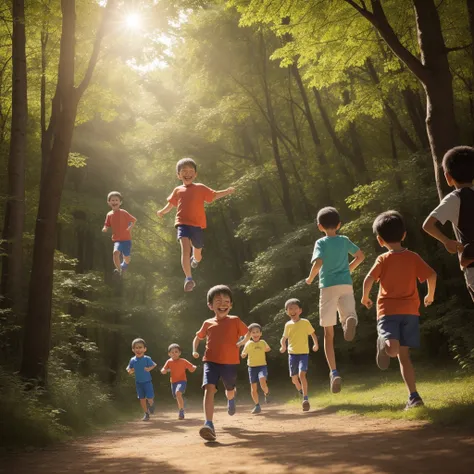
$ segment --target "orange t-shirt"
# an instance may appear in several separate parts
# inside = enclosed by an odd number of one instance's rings
[[[170,381],[173,383],[179,382],[187,380],[186,375],[186,369],[192,370],[194,366],[190,362],[185,359],[180,358],[176,360],[168,359],[163,368],[166,370],[170,369]]]
[[[435,272],[419,255],[406,249],[400,252],[387,252],[379,256],[368,274],[380,283],[377,301],[377,319],[389,315],[420,315],[419,311],[420,301],[417,286],[417,280],[423,282]]]
[[[241,336],[245,336],[248,331],[247,326],[236,316],[227,316],[220,320],[214,317],[205,321],[200,329],[196,334],[198,338],[202,339],[207,338],[205,354],[202,361],[212,362],[222,364],[240,364],[239,349],[236,344]]]
[[[211,203],[215,198],[217,192],[200,183],[195,184],[193,183],[188,186],[183,185],[176,187],[168,198],[168,202],[177,208],[175,226],[182,225],[187,225],[199,227],[203,229],[206,228],[206,216],[204,208],[204,202]]]
[[[112,228],[112,241],[127,241],[131,240],[131,233],[128,229],[131,222],[135,222],[136,218],[123,209],[119,209],[115,211],[111,211],[107,214],[104,226]]]

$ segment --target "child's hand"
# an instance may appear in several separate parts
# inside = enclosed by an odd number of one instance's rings
[[[143,369],[147,372],[151,372],[149,371],[153,370],[154,367],[146,367]]]
[[[361,299],[361,303],[368,309],[371,309],[373,305],[373,301],[368,297],[364,297]]]
[[[444,243],[445,248],[448,252],[452,254],[455,254],[463,250],[463,245],[459,242],[455,240],[449,240]]]
[[[227,193],[229,194],[233,194],[235,192],[235,188],[234,187],[230,187],[227,189]]]
[[[193,352],[192,354],[194,358],[198,359],[199,357],[199,353],[197,352]]]
[[[434,297],[430,295],[426,295],[424,299],[424,303],[425,307],[426,307],[430,306],[433,302],[434,301]]]
[[[102,229],[102,232],[105,232],[103,233],[107,232],[108,228],[109,227],[104,226]]]
[[[162,218],[164,215],[164,214],[163,210],[158,210],[160,211],[156,211],[158,212],[156,213],[158,217]]]
[[[306,284],[311,285],[313,280],[308,277],[308,278],[305,279]]]
[[[135,371],[133,368],[129,368],[128,370],[127,368],[127,372],[131,375],[132,375],[136,372]]]
[[[167,371],[167,370],[163,368],[160,372],[164,375],[166,375]]]
[[[286,347],[285,346],[281,346],[280,351],[281,353],[285,353],[286,351]]]
[[[314,351],[312,352],[317,352],[319,350],[319,346],[318,344],[314,344],[312,350]]]

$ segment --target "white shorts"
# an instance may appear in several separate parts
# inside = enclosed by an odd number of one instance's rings
[[[356,306],[353,289],[353,285],[345,284],[343,285],[338,285],[325,288],[321,288],[320,293],[319,307],[320,315],[320,326],[324,327],[335,326],[337,323],[337,313],[339,313],[339,319],[342,325],[344,325],[347,318],[352,317],[357,320]]]

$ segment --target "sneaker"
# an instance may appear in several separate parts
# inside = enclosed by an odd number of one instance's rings
[[[255,406],[251,412],[251,414],[257,414],[261,413],[261,408],[259,404],[255,405]]]
[[[351,341],[355,338],[357,322],[356,318],[352,317],[348,317],[343,328],[344,335],[344,339],[347,341]]]
[[[184,420],[185,418],[184,409],[180,409],[179,412],[179,414],[178,419],[180,420]]]
[[[190,263],[192,268],[195,269],[198,265],[199,263],[192,255],[191,259],[191,263]]]
[[[341,390],[342,380],[340,376],[338,375],[334,375],[331,371],[329,375],[330,381],[330,391],[333,393],[339,393]]]
[[[184,291],[187,292],[191,292],[194,288],[196,285],[196,284],[192,278],[186,278],[184,284]]]
[[[390,364],[390,356],[386,353],[385,348],[385,340],[382,336],[378,336],[377,343],[377,351],[376,360],[377,366],[382,370],[387,370]]]
[[[268,393],[266,394],[264,394],[265,399],[265,403],[267,404],[270,403],[271,399],[270,394]]]
[[[122,270],[120,270],[116,268],[114,270],[114,276],[119,277],[122,275]]]
[[[143,419],[142,417],[142,421],[149,421],[150,419],[149,413],[145,413]]]
[[[302,408],[304,412],[309,411],[310,407],[310,405],[309,400],[305,399],[302,403]]]
[[[228,400],[228,413],[231,417],[232,416],[236,413],[236,408],[235,399],[231,399],[233,400]]]
[[[126,262],[122,262],[120,266],[122,272],[126,270],[128,268],[128,264]]]
[[[409,398],[406,404],[405,409],[406,410],[408,410],[412,408],[424,406],[424,403],[421,397],[420,396],[416,396],[418,397]]]
[[[213,424],[206,424],[200,428],[199,433],[200,436],[207,441],[215,441],[216,439],[216,435],[215,430]]]
[[[147,407],[150,414],[154,414],[155,410],[155,408],[154,403],[150,405],[148,401],[147,402]]]

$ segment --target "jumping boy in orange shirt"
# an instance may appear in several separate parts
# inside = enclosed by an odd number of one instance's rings
[[[250,334],[246,325],[236,316],[229,315],[233,303],[232,292],[227,286],[217,285],[210,289],[207,295],[208,306],[214,313],[216,317],[205,320],[193,341],[193,358],[199,358],[198,347],[201,340],[206,339],[206,350],[203,358],[204,364],[203,377],[205,425],[199,431],[201,437],[208,441],[215,441],[216,435],[213,422],[214,408],[214,398],[219,380],[221,378],[225,388],[225,393],[228,400],[228,414],[232,416],[236,413],[235,398],[234,400],[237,374],[237,369],[240,362],[239,347],[247,342],[250,338]],[[246,337],[239,343],[238,341],[242,336]]]
[[[185,276],[184,291],[188,292],[193,290],[195,283],[192,277],[192,268],[196,268],[202,258],[203,238],[203,231],[206,227],[206,216],[204,206],[205,202],[210,203],[217,199],[224,197],[235,192],[233,187],[220,191],[215,191],[200,183],[193,182],[197,177],[197,164],[190,158],[183,158],[176,164],[177,177],[183,184],[175,188],[172,193],[167,199],[167,205],[156,213],[160,218],[172,210],[173,206],[177,208],[175,223],[177,230],[177,238],[180,242],[181,248],[181,263]]]

